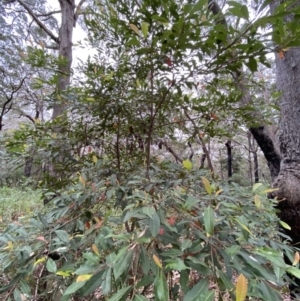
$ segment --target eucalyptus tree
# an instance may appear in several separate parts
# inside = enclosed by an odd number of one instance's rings
[[[58,60],[56,70],[57,81],[56,84],[56,96],[53,102],[52,109],[53,107],[52,120],[66,113],[66,104],[67,100],[60,94],[70,86],[70,80],[72,72],[71,68],[73,57],[73,46],[72,42],[73,34],[73,30],[79,16],[84,10],[84,4],[87,0],[81,0],[76,5],[75,0],[66,1],[60,0],[57,2],[58,8],[52,8],[53,2],[51,4],[47,1],[8,0],[3,2],[7,4],[5,10],[14,12],[14,14],[26,20],[26,29],[30,38],[36,43],[42,47],[45,52],[47,49],[56,50]],[[44,52],[36,51],[36,64],[46,64],[50,62],[42,60],[46,58]]]

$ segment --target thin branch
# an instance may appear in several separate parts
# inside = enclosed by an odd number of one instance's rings
[[[53,40],[57,43],[59,44],[59,38],[54,35],[45,25],[45,24],[40,21],[36,14],[32,11],[28,5],[21,0],[17,0],[17,1],[28,13],[42,30]]]
[[[48,13],[36,14],[37,17],[43,17],[52,16],[50,15],[61,13],[61,10],[57,10],[59,11],[53,11]]]
[[[81,8],[84,3],[86,0],[81,0],[78,4],[75,11],[74,18],[74,27],[75,27],[78,17],[81,12]]]
[[[22,116],[28,118],[34,125],[35,123],[35,122],[34,118],[29,115],[22,110],[18,108],[13,109],[18,112],[20,114],[20,118]]]
[[[176,158],[176,160],[182,163],[183,159],[176,153],[172,147],[168,145],[168,144],[165,140],[161,140],[160,143],[161,145],[165,146],[168,151]]]

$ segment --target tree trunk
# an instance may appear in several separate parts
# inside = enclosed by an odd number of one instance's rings
[[[276,56],[277,84],[278,90],[283,94],[279,105],[281,113],[279,128],[279,136],[281,152],[282,156],[280,172],[274,183],[274,187],[280,188],[273,195],[282,200],[279,205],[281,219],[288,223],[292,228],[290,233],[294,243],[300,243],[300,84],[300,48],[291,48],[285,53],[285,57],[281,59],[277,53]]]
[[[61,9],[61,25],[59,33],[59,57],[64,60],[64,63],[59,66],[59,70],[60,74],[58,81],[57,87],[57,91],[58,95],[63,91],[69,87],[70,83],[71,70],[72,60],[72,44],[73,28],[75,24],[75,0],[59,0],[60,5]],[[63,97],[58,98],[62,100],[56,102],[53,107],[52,120],[58,117],[66,114],[66,109],[65,111],[66,104]]]
[[[205,153],[201,155],[200,164],[200,169],[203,169],[204,167],[205,160],[207,156]]]
[[[259,181],[259,166],[258,161],[257,150],[258,149],[254,150],[253,154],[254,168],[254,179],[255,183],[258,183]]]
[[[232,177],[232,150],[231,141],[229,140],[225,143],[227,150],[227,165],[228,175],[228,179]]]
[[[249,132],[247,132],[248,144],[248,153],[249,169],[249,175],[251,186],[253,186],[253,178],[252,163],[251,152],[252,152],[251,135],[251,133]]]

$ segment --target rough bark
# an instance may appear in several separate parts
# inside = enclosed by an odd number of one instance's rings
[[[282,156],[281,167],[280,172],[274,184],[281,189],[276,195],[280,198],[286,198],[288,202],[292,205],[300,202],[300,120],[300,48],[291,48],[285,53],[285,57],[281,59],[277,53],[276,56],[277,86],[282,95],[279,105],[281,114],[279,126],[279,137]]]

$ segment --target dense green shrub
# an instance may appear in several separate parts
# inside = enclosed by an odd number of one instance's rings
[[[285,265],[283,258],[283,253],[288,255],[293,261],[293,250],[280,240],[273,201],[267,199],[266,194],[268,190],[261,185],[255,185],[253,191],[237,186],[221,185],[207,180],[202,171],[189,170],[169,162],[164,162],[151,168],[151,176],[150,181],[141,176],[143,170],[133,173],[121,185],[114,173],[108,177],[101,177],[101,171],[106,169],[106,163],[99,160],[95,163],[89,163],[80,175],[74,176],[73,183],[64,190],[49,204],[51,211],[44,215],[39,214],[23,226],[11,224],[1,236],[1,240],[5,247],[1,249],[0,258],[1,273],[6,275],[2,283],[1,293],[8,294],[13,293],[15,299],[21,295],[33,296],[34,292],[52,301],[58,290],[64,294],[61,300],[68,300],[74,293],[78,296],[87,296],[94,293],[97,288],[101,287],[100,294],[110,296],[110,300],[125,300],[128,295],[134,296],[135,300],[151,300],[155,294],[155,300],[175,300],[184,295],[184,300],[191,300],[197,296],[198,300],[213,300],[216,294],[222,299],[228,292],[235,300],[235,288],[234,277],[243,274],[248,282],[248,295],[263,300],[282,300],[279,291],[283,288],[286,272],[299,276],[298,268]],[[42,282],[51,280],[54,287],[43,289]],[[180,276],[179,281],[171,281],[176,270]],[[196,285],[191,287],[191,275],[196,275]],[[216,284],[213,289],[209,288],[210,281]],[[44,272],[39,274],[43,266]],[[46,248],[48,256],[44,255]],[[39,283],[35,282],[40,276]]]

